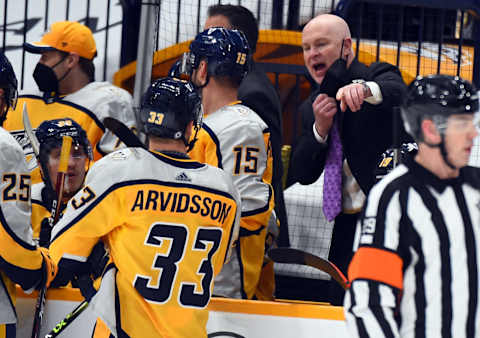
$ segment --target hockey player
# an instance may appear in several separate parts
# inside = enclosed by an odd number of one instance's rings
[[[107,82],[98,82],[93,79],[95,70],[93,60],[97,53],[95,41],[91,29],[77,22],[64,21],[52,23],[50,31],[46,32],[39,42],[26,43],[24,47],[28,52],[42,54],[33,73],[34,79],[42,93],[33,95],[21,95],[16,109],[9,114],[5,127],[23,146],[28,161],[34,155],[24,132],[22,117],[23,102],[26,103],[32,127],[36,128],[45,120],[69,117],[76,121],[86,132],[93,149],[94,160],[98,160],[104,155],[117,149],[120,144],[119,140],[103,126],[102,121],[107,117],[112,117],[118,119],[131,128],[135,128],[135,117],[133,112],[131,95],[126,91]],[[29,163],[29,167],[32,171],[32,183],[41,183],[41,177],[34,157]]]
[[[50,248],[53,260],[59,264],[59,273],[54,285],[62,284],[71,278],[72,272],[80,270],[95,243],[101,238],[109,249],[113,263],[104,275],[99,291],[90,304],[115,337],[206,337],[206,326],[208,315],[206,308],[213,290],[213,280],[222,267],[237,236],[240,213],[238,193],[228,174],[217,168],[191,160],[185,153],[194,141],[196,133],[201,126],[202,114],[200,99],[190,83],[170,78],[163,78],[153,83],[145,94],[140,112],[148,138],[149,150],[141,148],[129,148],[117,151],[96,162],[88,172],[84,189],[70,200],[63,217],[53,230]],[[98,326],[93,337],[103,337]]]
[[[2,128],[0,128],[0,171],[1,181],[0,186],[2,198],[0,204],[0,307],[0,338],[15,338],[16,334],[15,289],[15,283],[19,284],[25,290],[39,289],[49,284],[56,272],[56,267],[49,257],[46,249],[36,247],[33,241],[30,220],[31,209],[30,204],[30,176],[22,149],[12,136]],[[12,67],[7,58],[0,51],[0,120],[3,122],[9,109],[15,107],[17,95],[17,80]]]
[[[276,229],[276,220],[270,220],[274,204],[271,184],[272,176],[272,157],[268,127],[256,113],[237,100],[238,88],[248,69],[249,51],[248,44],[242,32],[223,28],[210,28],[198,34],[190,46],[190,52],[186,57],[192,81],[202,92],[202,102],[206,116],[198,140],[190,153],[191,157],[201,162],[217,166],[232,176],[234,182],[241,195],[242,205],[242,213],[240,237],[233,259],[216,279],[214,294],[227,297],[252,299],[258,284],[264,258],[266,233],[269,223]]]
[[[64,187],[63,198],[61,202],[60,210],[62,213],[69,199],[82,188],[86,173],[92,159],[92,150],[85,131],[74,120],[67,118],[63,119],[49,120],[42,122],[36,131],[36,136],[40,144],[40,158],[43,182],[32,185],[32,225],[34,233],[34,238],[38,239],[41,246],[48,246],[50,239],[50,235],[51,227],[48,220],[51,215],[53,200],[57,198],[55,190],[63,135],[72,137],[73,141]]]
[[[357,230],[356,251],[348,271],[351,286],[345,298],[345,313],[349,329],[353,337],[457,337],[480,337],[480,301],[480,176],[478,168],[469,167],[468,163],[474,139],[478,134],[478,101],[477,90],[468,82],[456,77],[441,75],[434,75],[423,78],[419,77],[410,84],[406,100],[402,108],[402,115],[406,129],[418,144],[418,154],[397,167],[381,180],[370,192]]]

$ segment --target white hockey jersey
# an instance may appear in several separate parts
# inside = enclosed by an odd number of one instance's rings
[[[24,102],[27,104],[27,109],[32,128],[36,128],[45,120],[69,117],[76,121],[85,131],[93,149],[94,160],[97,160],[103,156],[121,147],[120,141],[107,129],[103,125],[102,121],[107,117],[112,117],[122,122],[132,129],[136,129],[136,122],[132,104],[132,97],[128,92],[107,82],[92,82],[74,93],[46,102],[40,92],[36,95],[20,95],[15,111],[10,111],[4,124],[4,128],[10,132],[22,146],[26,155],[29,169],[32,170],[32,183],[38,183],[42,181],[30,143],[24,131],[22,114]]]
[[[265,244],[267,229],[274,205],[273,190],[271,186],[272,174],[272,155],[270,143],[270,135],[268,127],[265,123],[255,112],[238,101],[223,107],[205,117],[202,128],[198,134],[198,139],[190,153],[193,159],[203,163],[207,163],[221,168],[232,177],[234,183],[240,193],[242,210],[241,226],[239,241],[232,259],[217,278],[215,285],[215,295],[237,298],[252,298],[257,287],[259,280],[264,258]]]
[[[16,315],[13,307],[15,303],[15,283],[20,284],[26,291],[37,285],[43,276],[42,267],[43,258],[40,252],[36,247],[32,239],[32,229],[30,223],[31,208],[30,201],[30,174],[27,168],[24,155],[22,149],[12,136],[4,129],[0,127],[0,193],[2,197],[0,205],[0,276],[1,280],[0,285],[0,324],[16,323]]]

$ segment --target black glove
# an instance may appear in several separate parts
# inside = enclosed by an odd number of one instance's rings
[[[102,276],[106,266],[109,260],[109,255],[104,246],[103,242],[99,241],[94,247],[92,251],[87,260],[88,267],[89,269],[89,273],[78,276],[78,274],[72,282],[72,284],[79,288],[82,295],[88,302],[96,294],[96,290],[93,286],[93,281]]]
[[[90,265],[90,274],[94,280],[98,278],[98,277],[102,276],[106,266],[109,260],[109,254],[106,250],[103,242],[99,241],[93,248],[86,262]]]
[[[101,276],[109,260],[109,256],[104,247],[103,242],[99,241],[93,248],[86,262],[82,263],[76,261],[74,262],[64,263],[61,267],[56,277],[52,283],[52,287],[57,287],[64,286],[69,282],[71,282],[73,287],[80,288],[82,295],[86,289],[87,291],[84,293],[89,294],[94,280]]]
[[[39,245],[42,247],[48,248],[50,243],[52,227],[50,226],[49,219],[50,218],[46,217],[42,220],[41,225],[39,237]]]

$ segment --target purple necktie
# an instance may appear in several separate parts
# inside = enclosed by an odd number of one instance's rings
[[[335,118],[332,125],[329,135],[330,139],[330,143],[325,163],[324,172],[323,201],[323,211],[328,221],[332,221],[340,212],[342,208],[342,165],[343,161],[342,150],[342,146],[340,138],[337,118]]]

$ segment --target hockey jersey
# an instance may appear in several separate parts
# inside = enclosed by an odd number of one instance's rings
[[[32,231],[30,223],[31,208],[30,201],[30,176],[22,149],[12,136],[4,129],[0,127],[0,170],[1,180],[0,185],[2,200],[0,204],[0,271],[0,324],[16,323],[16,316],[14,308],[15,300],[15,283],[20,284],[24,290],[29,290],[36,286],[43,277],[43,260],[42,255],[35,245],[32,239]]]
[[[97,240],[103,240],[109,249],[114,268],[110,269],[104,277],[99,291],[92,301],[92,307],[116,337],[205,337],[208,312],[205,308],[209,302],[213,287],[213,279],[220,271],[238,234],[240,211],[238,207],[239,195],[229,176],[217,168],[177,156],[151,152],[141,148],[127,148],[108,155],[94,164],[87,175],[85,187],[70,200],[62,218],[53,229],[50,250],[52,259],[59,264],[58,281],[66,281],[70,270],[81,269]]]
[[[27,157],[28,166],[32,173],[32,183],[41,183],[41,177],[38,169],[36,160],[33,155],[33,151],[24,130],[22,113],[24,103],[28,104],[27,109],[32,128],[37,128],[43,121],[68,117],[76,121],[85,131],[93,149],[94,160],[97,160],[106,154],[116,150],[120,145],[120,141],[109,131],[103,126],[102,121],[107,117],[112,117],[122,122],[130,128],[135,129],[135,116],[133,111],[131,95],[126,91],[107,82],[92,82],[75,92],[60,98],[46,100],[40,95],[24,95],[20,96],[15,110],[8,113],[4,126],[17,140],[22,146]]]
[[[272,179],[272,155],[270,143],[270,135],[268,127],[254,111],[243,105],[236,102],[230,105],[225,106],[205,117],[202,128],[199,132],[197,141],[189,154],[194,159],[200,162],[210,164],[221,168],[232,177],[234,183],[240,193],[242,209],[240,227],[239,243],[231,260],[216,279],[214,294],[227,297],[252,299],[259,281],[264,258],[267,229],[274,205],[273,190],[270,184]]]

